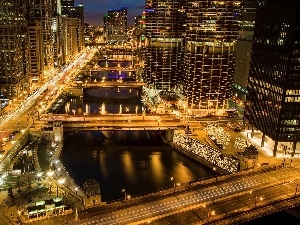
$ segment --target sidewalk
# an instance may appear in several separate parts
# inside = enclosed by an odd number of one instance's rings
[[[251,132],[250,130],[246,130],[241,132],[234,132],[224,127],[225,132],[230,135],[230,140],[228,144],[224,147],[226,148],[221,150],[224,154],[237,156],[237,152],[241,152],[242,150],[235,147],[235,142],[236,138],[243,138],[252,143],[258,150],[258,158],[255,164],[256,167],[260,167],[263,164],[273,165],[276,166],[284,164],[284,166],[296,166],[300,165],[300,154],[295,154],[293,158],[290,153],[285,154],[284,150],[278,146],[277,154],[276,157],[273,157],[273,147],[266,143],[264,143],[264,147],[261,147],[261,138],[254,136],[252,139],[249,134],[247,138],[247,133]],[[208,138],[206,130],[205,132],[202,127],[199,131],[198,129],[193,130],[191,137],[205,144],[217,149],[213,142]]]

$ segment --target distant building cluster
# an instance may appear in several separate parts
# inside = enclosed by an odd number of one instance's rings
[[[242,32],[241,23],[242,17],[242,2],[237,0],[217,1],[197,1],[175,0],[170,1],[146,0],[145,5],[145,34],[146,38],[144,58],[144,79],[146,83],[154,88],[166,90],[171,90],[175,88],[181,88],[184,93],[191,108],[213,107],[223,105],[233,94],[233,84],[235,75],[236,51],[237,44]],[[247,75],[242,77],[247,81]],[[249,25],[255,22],[249,21]],[[248,12],[245,8],[244,12]]]
[[[300,7],[300,2],[296,0],[274,0],[270,1],[244,0],[233,0],[215,1],[199,0],[195,1],[179,0],[164,1],[156,0],[145,0],[145,44],[143,48],[143,58],[144,62],[143,79],[150,88],[161,90],[181,90],[190,109],[221,108],[227,100],[235,96],[245,101],[245,117],[249,123],[262,132],[262,143],[268,143],[274,147],[274,157],[276,154],[277,146],[284,143],[291,147],[294,153],[299,141],[300,128],[299,51],[300,38],[299,33],[300,18],[297,13]]]
[[[84,48],[84,6],[81,4],[74,8],[74,0],[6,0],[0,2],[0,37],[2,41],[0,43],[0,78],[1,94],[10,99],[21,96],[25,92],[33,85],[43,82],[49,71],[53,68],[58,67],[72,60],[74,56]]]
[[[103,19],[104,33],[107,41],[112,43],[121,42],[127,41],[128,37],[127,36],[127,19],[128,9],[127,7],[123,7],[120,9],[116,9],[114,10],[110,9],[108,10],[108,14],[103,16]]]
[[[84,22],[84,8],[82,4],[74,7],[74,0],[6,0],[0,2],[0,95],[10,99],[20,96],[33,85],[41,83],[50,75],[51,69],[67,63],[84,48],[84,41],[88,44],[110,44],[106,52],[116,58],[125,53],[132,61],[136,61],[135,69],[139,72],[138,78],[146,83],[149,89],[183,93],[186,100],[187,108],[197,110],[223,108],[229,99],[242,99],[245,103],[245,117],[250,124],[262,132],[262,145],[266,142],[274,146],[274,156],[278,146],[284,142],[295,152],[300,132],[300,92],[299,75],[300,67],[299,52],[300,34],[299,29],[300,19],[299,14],[300,0],[167,0],[145,0],[145,12],[135,18],[134,28],[127,25],[128,8],[109,9],[107,14],[103,16],[103,29],[94,29]]]

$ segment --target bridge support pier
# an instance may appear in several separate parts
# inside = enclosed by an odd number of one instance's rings
[[[54,142],[59,143],[63,143],[63,126],[62,121],[54,121],[53,124],[53,136]]]
[[[275,141],[273,152],[273,157],[276,157],[277,149],[278,145],[278,141]]]
[[[168,143],[172,142],[173,140],[174,134],[174,130],[172,129],[168,129],[166,132],[166,139]]]
[[[261,147],[264,147],[265,138],[265,134],[263,134],[262,137],[261,143]]]
[[[293,144],[292,148],[292,152],[291,156],[294,157],[297,143],[297,141],[294,141]]]

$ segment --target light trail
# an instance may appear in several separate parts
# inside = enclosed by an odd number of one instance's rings
[[[56,86],[59,81],[72,70],[73,70],[70,74],[72,75],[73,72],[76,72],[77,69],[80,69],[85,66],[88,61],[93,57],[97,50],[96,48],[91,48],[93,49],[87,49],[78,57],[70,64],[61,71],[48,80],[50,81],[45,83],[41,86],[38,88],[36,90],[32,95],[26,98],[23,102],[19,104],[17,109],[12,110],[6,115],[1,118],[0,122],[0,126],[1,128],[6,125],[9,121],[13,120],[21,116],[35,104],[40,96],[46,91],[47,91],[49,86]],[[64,78],[67,79],[67,77]]]

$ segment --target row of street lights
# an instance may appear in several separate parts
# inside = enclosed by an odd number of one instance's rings
[[[65,180],[66,179],[61,176],[60,175],[57,181],[56,188],[56,197],[58,197],[58,187],[59,185],[63,185],[65,181]],[[52,188],[51,182],[53,177],[54,171],[50,170],[47,172],[47,176],[48,176],[50,180],[49,181],[50,185],[49,186],[49,191],[50,195],[52,193],[51,190],[51,186]]]
[[[124,199],[125,201],[130,199],[131,197],[131,195],[128,195],[126,189],[127,188],[124,188],[121,190],[124,194]],[[170,179],[173,183],[173,187],[175,190],[176,186],[180,186],[180,183],[176,183],[174,180],[174,179],[173,175],[171,178],[170,176]],[[75,190],[77,189],[76,187]],[[77,191],[76,192],[77,194]]]

